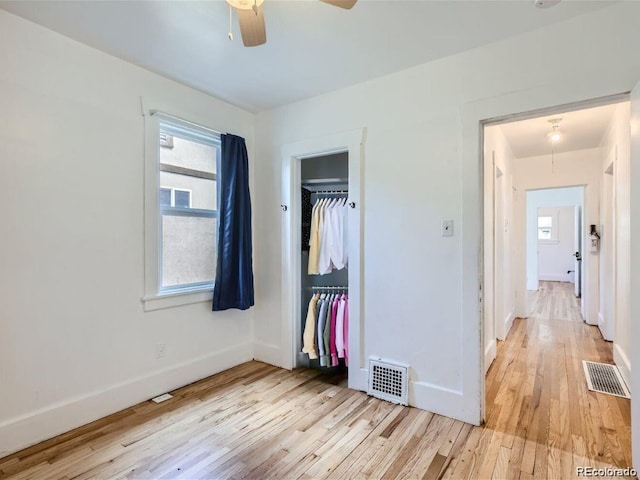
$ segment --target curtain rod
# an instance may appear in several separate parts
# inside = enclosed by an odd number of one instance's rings
[[[209,131],[218,135],[222,135],[224,133],[217,130],[207,127],[198,124],[184,119],[158,110],[151,110],[150,113],[151,117],[156,115],[160,117],[165,117],[172,120],[176,120],[182,123],[188,124],[188,125]]]

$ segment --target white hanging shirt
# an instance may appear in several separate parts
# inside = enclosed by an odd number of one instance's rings
[[[343,203],[343,199],[337,199],[331,211],[330,220],[331,218],[331,229],[329,233],[330,237],[329,246],[329,253],[331,262],[336,269],[339,270],[343,269],[345,266],[343,262],[343,211],[342,207]]]
[[[341,228],[342,246],[343,244],[342,253],[342,263],[346,268],[348,265],[348,236],[347,232],[348,220],[348,203],[346,197],[343,203],[340,208],[341,214]]]
[[[312,217],[310,237],[309,243],[310,247],[309,251],[308,270],[308,274],[310,275],[319,273],[318,268],[318,262],[320,242],[319,234],[320,214],[322,203],[322,199],[317,199],[312,210]]]
[[[337,201],[336,199],[330,199],[324,206],[320,230],[320,244],[318,266],[318,270],[321,275],[330,273],[333,269],[333,265],[331,261],[331,253],[333,236],[332,232],[334,224],[332,220],[333,210]]]

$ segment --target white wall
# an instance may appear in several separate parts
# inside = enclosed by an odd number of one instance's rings
[[[260,259],[257,277],[260,304],[256,309],[256,341],[261,347],[277,350],[281,345],[280,264],[281,241],[279,229],[269,228],[280,223],[281,145],[367,126],[367,136],[363,163],[364,267],[364,320],[361,340],[364,356],[374,354],[408,363],[413,367],[412,382],[413,402],[420,407],[472,422],[481,421],[482,362],[479,293],[481,221],[480,120],[627,91],[640,76],[640,61],[636,46],[640,41],[640,4],[623,2],[544,29],[260,114],[257,126],[257,190],[261,203],[256,209],[257,228],[264,236],[257,247]],[[440,237],[441,219],[455,220],[455,237]],[[523,260],[521,284],[525,288]]]
[[[538,208],[538,216],[551,216],[557,224],[552,228],[557,229],[557,239],[552,242],[544,242],[538,241],[538,279],[544,281],[575,282],[575,274],[569,272],[575,268],[575,257],[571,257],[576,251],[576,243],[575,239],[576,231],[576,211],[577,205],[567,207],[544,207]]]
[[[611,337],[614,341],[614,359],[626,380],[630,381],[630,363],[632,347],[630,302],[631,302],[631,266],[630,193],[630,155],[629,104],[625,102],[618,105],[607,133],[603,138],[600,148],[601,161],[600,172],[602,183],[610,182],[608,187],[613,189],[612,197],[615,203],[612,214],[613,218],[603,215],[603,230],[601,248],[601,257],[606,271],[601,283],[605,286],[600,313],[604,320],[613,322],[614,326]],[[613,161],[613,178],[603,173]],[[603,212],[611,212],[610,205],[606,201],[603,205]],[[614,244],[610,242],[612,229],[615,228]]]
[[[0,263],[0,445],[0,456],[252,358],[253,311],[212,313],[208,302],[144,313],[140,300],[143,295],[143,121],[140,103],[141,95],[160,110],[188,115],[191,120],[247,137],[250,159],[253,155],[254,115],[102,53],[0,10],[0,201],[2,208]],[[166,343],[166,358],[155,359],[156,342]]]
[[[583,203],[584,187],[570,187],[568,188],[559,188],[536,190],[526,192],[526,284],[528,290],[537,290],[540,276],[538,269],[538,252],[540,248],[537,237],[537,223],[538,209],[546,207],[557,207],[578,205],[582,207]],[[566,269],[563,267],[566,278],[562,281],[570,281],[566,274]],[[573,244],[573,232],[570,239],[571,246]],[[574,270],[572,264],[570,270]]]
[[[512,280],[512,260],[514,256],[512,240],[513,204],[515,189],[512,176],[512,163],[514,156],[508,142],[499,126],[487,126],[484,131],[484,263],[485,267],[484,272],[484,367],[486,372],[496,356],[496,339],[505,340],[515,317],[515,286]]]

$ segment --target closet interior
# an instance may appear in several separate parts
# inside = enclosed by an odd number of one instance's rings
[[[347,222],[349,206],[348,193],[349,175],[348,152],[334,154],[301,160],[301,265],[300,272],[301,280],[299,328],[297,351],[297,365],[323,369],[331,373],[345,373],[348,363],[348,304],[349,282],[347,237],[348,233]]]

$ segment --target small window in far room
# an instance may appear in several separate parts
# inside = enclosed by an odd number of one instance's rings
[[[553,227],[554,229],[553,220],[553,216],[538,216],[538,240],[545,240],[549,241],[553,239]]]

